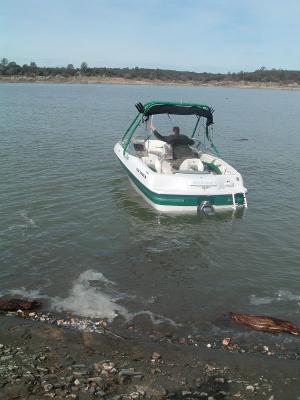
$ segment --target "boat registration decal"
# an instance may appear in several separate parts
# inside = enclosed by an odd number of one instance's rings
[[[139,168],[136,168],[136,170],[145,180],[147,178],[146,173],[145,175],[142,171],[141,172]]]

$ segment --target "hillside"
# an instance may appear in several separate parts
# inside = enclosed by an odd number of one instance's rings
[[[176,84],[199,85],[231,86],[254,87],[269,87],[300,88],[300,71],[294,71],[275,69],[270,70],[263,68],[252,72],[224,73],[197,72],[141,68],[137,67],[133,68],[123,68],[89,67],[84,61],[79,69],[70,64],[66,67],[55,67],[37,66],[35,62],[31,62],[30,65],[25,64],[21,66],[12,61],[10,62],[6,59],[2,59],[0,66],[0,81],[11,82],[40,82],[93,83],[135,83]]]

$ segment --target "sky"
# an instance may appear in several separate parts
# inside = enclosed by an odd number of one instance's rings
[[[84,60],[89,66],[124,67],[140,67],[185,70],[200,72],[224,72],[252,71],[262,67],[300,70],[300,0],[121,0],[52,0],[47,2],[39,0],[0,0],[0,60],[4,57],[21,65],[34,61],[40,66],[65,66],[71,63],[78,67]]]

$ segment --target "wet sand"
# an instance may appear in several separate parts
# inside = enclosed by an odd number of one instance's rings
[[[265,348],[258,348],[251,351],[236,344],[224,347],[222,343],[211,338],[209,344],[207,338],[177,338],[172,328],[146,330],[142,332],[133,325],[115,324],[109,327],[102,321],[94,321],[89,325],[86,320],[82,320],[81,328],[77,325],[79,320],[73,317],[66,319],[44,313],[9,313],[1,312],[0,317],[0,399],[43,399],[47,398],[64,399],[91,399],[98,398],[119,400],[148,398],[159,399],[266,399],[270,400],[283,399],[296,399],[300,391],[298,354],[284,356],[283,351],[271,352]],[[98,332],[92,332],[92,325],[97,327]]]

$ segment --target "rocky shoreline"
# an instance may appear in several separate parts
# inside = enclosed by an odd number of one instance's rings
[[[142,332],[133,325],[112,328],[107,321],[84,319],[73,316],[61,316],[48,313],[15,311],[17,312],[1,312],[0,317],[1,328],[0,335],[0,399],[44,399],[48,398],[63,399],[91,399],[98,398],[115,400],[156,399],[201,399],[205,400],[232,399],[296,399],[300,391],[300,384],[298,378],[300,371],[299,361],[300,355],[294,352],[288,352],[279,346],[257,345],[253,347],[242,346],[235,341],[215,340],[199,336],[178,337],[173,333],[153,330]]]
[[[161,80],[155,79],[151,80],[141,79],[129,79],[114,77],[116,78],[93,76],[67,77],[61,76],[49,77],[35,76],[37,77],[25,76],[0,76],[0,83],[46,83],[50,84],[52,83],[59,84],[57,83],[70,84],[110,84],[133,85],[160,85],[183,86],[208,87],[242,88],[255,89],[293,90],[300,90],[300,86],[297,82],[286,84],[282,83],[268,82],[264,83],[260,82],[240,81],[239,82],[233,81],[206,81],[208,82],[195,81]]]

